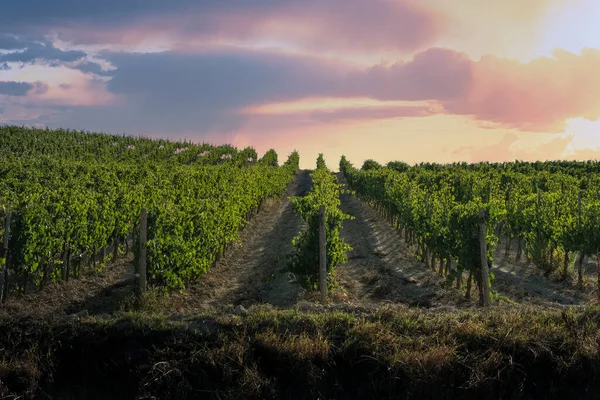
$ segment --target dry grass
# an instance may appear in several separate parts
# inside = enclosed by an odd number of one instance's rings
[[[15,395],[44,391],[51,396],[58,396],[59,387],[67,383],[72,396],[81,397],[93,390],[112,391],[138,396],[153,396],[161,398],[340,398],[512,398],[582,398],[600,388],[600,307],[561,311],[519,306],[500,306],[487,311],[456,312],[422,311],[396,306],[365,308],[336,305],[326,306],[302,304],[293,309],[277,310],[270,306],[253,306],[243,315],[209,312],[176,320],[146,313],[125,313],[111,319],[89,317],[77,323],[54,320],[15,321],[0,327],[0,388]]]

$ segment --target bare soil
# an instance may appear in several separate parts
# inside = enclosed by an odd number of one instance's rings
[[[408,247],[397,230],[371,207],[347,192],[340,196],[342,211],[355,217],[355,219],[344,221],[341,236],[354,249],[348,254],[349,262],[337,268],[336,275],[346,295],[344,300],[353,304],[366,302],[373,303],[401,303],[409,306],[430,307],[443,303],[447,303],[448,297],[452,295],[452,291],[443,287],[443,279],[415,258],[414,250]],[[338,182],[346,184],[343,174],[338,173]]]
[[[85,309],[90,314],[107,314],[117,310],[121,301],[133,293],[134,277],[133,254],[129,254],[118,258],[113,262],[109,262],[105,268],[99,272],[86,270],[79,278],[73,278],[68,282],[47,285],[42,290],[19,296],[10,296],[0,308],[0,319],[9,317],[24,318],[45,316],[49,315],[56,316],[63,316],[75,313]]]
[[[581,288],[577,287],[574,265],[575,257],[571,256],[569,271],[570,275],[565,281],[561,276],[561,268],[548,276],[544,271],[526,259],[523,254],[522,260],[516,261],[517,247],[517,240],[512,240],[508,256],[505,255],[506,238],[502,238],[498,244],[492,271],[495,276],[493,286],[497,293],[517,302],[548,306],[573,305],[583,305],[593,301],[595,294],[595,281],[596,267],[595,262],[587,258],[583,268],[585,285]]]

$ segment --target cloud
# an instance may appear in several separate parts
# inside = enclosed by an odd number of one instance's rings
[[[0,95],[11,96],[25,96],[32,93],[39,94],[43,93],[48,89],[46,85],[40,82],[33,83],[8,81],[0,81]]]
[[[25,41],[17,36],[12,34],[4,33],[0,33],[0,50],[21,50],[27,48],[28,44],[31,44],[31,41]]]
[[[104,70],[102,66],[98,63],[87,61],[85,61],[73,67],[75,69],[87,74],[91,74],[99,76],[111,76],[111,72]]]
[[[160,0],[108,0],[103,2],[71,0],[55,0],[51,3],[44,0],[21,0],[4,6],[0,24],[15,31],[54,31],[67,41],[79,44],[116,44],[126,40],[141,41],[158,35],[162,38],[169,37],[175,41],[211,40],[260,41],[268,40],[293,44],[307,49],[318,50],[329,50],[334,49],[372,51],[387,49],[410,51],[432,44],[444,29],[444,19],[439,13],[412,0],[330,0],[326,1],[314,0],[292,1],[270,0],[255,0],[247,2],[200,0],[174,0],[167,2]]]
[[[32,64],[44,65],[51,67],[59,67],[64,66],[88,74],[107,77],[109,74],[99,63],[88,60],[88,54],[80,50],[63,50],[56,47],[49,39],[42,36],[22,35],[13,35],[0,33],[0,50],[5,50],[0,55],[0,71],[12,69],[7,63]]]
[[[564,51],[556,51],[553,58],[543,57],[527,63],[487,56],[477,61],[470,59],[467,54],[449,49],[433,48],[418,53],[409,61],[366,68],[338,61],[326,61],[320,58],[266,51],[225,48],[193,54],[170,51],[158,53],[126,53],[104,52],[99,55],[115,69],[104,71],[99,64],[84,60],[80,64],[69,66],[91,75],[94,89],[107,94],[100,97],[86,95],[86,103],[69,104],[85,106],[76,109],[63,122],[84,125],[87,117],[97,125],[95,129],[148,131],[152,132],[169,130],[230,131],[242,129],[249,117],[238,111],[252,106],[289,102],[318,97],[326,97],[343,99],[361,97],[386,101],[429,101],[432,105],[425,109],[400,107],[375,109],[302,112],[296,114],[305,121],[332,121],[336,119],[383,119],[439,113],[470,116],[482,122],[482,127],[517,129],[530,132],[563,132],[567,119],[581,117],[593,120],[600,117],[600,65],[600,50],[586,49],[578,55]],[[57,101],[65,101],[66,93],[53,92]],[[103,99],[101,108],[95,109],[95,99]],[[100,73],[108,79],[108,83],[96,78]],[[119,105],[111,101],[122,99]]]
[[[507,133],[499,142],[485,146],[464,146],[452,152],[453,157],[470,162],[480,162],[484,161],[495,162],[499,162],[519,160],[525,161],[548,160],[591,160],[600,158],[600,150],[596,149],[573,149],[574,137],[570,135],[555,137],[547,141],[526,147],[519,146],[521,138],[516,133]]]
[[[77,61],[86,56],[86,53],[76,50],[63,51],[55,47],[48,43],[28,43],[26,49],[22,51],[17,51],[4,54],[0,54],[0,62],[32,63],[38,60],[49,62],[51,66],[57,63],[72,62]]]
[[[125,97],[133,109],[130,115],[140,126],[162,131],[179,126],[200,129],[235,129],[247,117],[236,114],[238,109],[250,104],[276,102],[288,99],[295,99],[333,91],[340,70],[344,69],[344,65],[334,65],[314,59],[254,52],[238,53],[219,53],[195,55],[166,52],[149,54],[106,54],[105,58],[116,68],[111,74],[112,78],[105,87],[112,93]]]
[[[383,100],[450,100],[462,97],[470,88],[473,78],[473,63],[466,54],[447,49],[433,48],[417,53],[410,61],[396,63],[388,67],[384,66],[377,66],[350,74],[344,83],[344,88],[350,93],[357,95],[364,95]]]
[[[410,117],[422,117],[432,115],[430,108],[422,106],[406,106],[402,107],[371,107],[347,109],[342,109],[327,111],[314,111],[307,113],[307,117],[314,122],[340,122],[356,120],[367,120],[392,119]]]
[[[486,125],[491,122],[494,128],[515,128],[525,131],[555,133],[564,132],[567,119],[581,117],[597,121],[600,117],[600,58],[600,50],[586,48],[578,55],[562,50],[555,50],[553,58],[541,57],[527,63],[521,63],[515,60],[503,59],[489,55],[478,61],[470,60],[466,54],[447,49],[432,48],[417,54],[410,61],[389,66],[379,66],[352,73],[343,86],[344,95],[366,96],[382,100],[438,100],[447,113],[472,116]]]
[[[597,72],[600,68],[600,50],[585,49],[578,55],[561,50],[555,50],[553,58],[541,57],[526,64],[511,60],[502,59],[492,56],[483,57],[480,61],[474,64],[472,82],[466,95],[444,103],[447,110],[452,113],[473,115],[477,119],[495,122],[502,126],[537,132],[564,132],[566,119],[580,117],[592,120],[600,119],[600,76]]]
[[[513,133],[509,133],[504,136],[500,142],[482,147],[470,146],[464,146],[452,151],[452,155],[459,158],[463,157],[470,162],[479,162],[483,161],[498,162],[512,160],[516,159],[516,154],[512,146],[519,141],[519,136]]]

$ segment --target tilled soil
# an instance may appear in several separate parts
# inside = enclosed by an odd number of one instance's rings
[[[72,279],[68,282],[63,282],[55,284],[49,284],[40,291],[33,292],[22,296],[9,297],[5,303],[0,307],[0,318],[12,317],[17,318],[22,318],[48,316],[64,316],[85,310],[90,314],[97,314],[110,313],[118,309],[120,302],[133,294],[134,278],[133,253],[127,255],[119,257],[115,262],[109,262],[106,268],[99,272],[91,271],[85,271],[81,277]]]
[[[408,249],[397,230],[373,209],[347,192],[340,196],[341,203],[340,208],[344,213],[352,215],[356,219],[344,221],[341,236],[354,249],[348,254],[349,262],[336,270],[336,275],[347,295],[349,303],[364,302],[380,303],[385,302],[401,303],[414,306],[429,307],[434,305],[437,297],[446,291],[441,284],[443,279],[424,266],[425,264],[416,260],[413,252]],[[341,172],[337,177],[340,183],[346,182]]]
[[[594,298],[596,266],[594,262],[588,262],[584,264],[584,276],[586,283],[582,288],[577,287],[574,266],[570,265],[570,276],[565,280],[560,277],[562,266],[549,277],[541,269],[526,260],[524,255],[521,261],[516,261],[517,245],[516,240],[512,241],[509,254],[505,256],[506,239],[502,239],[498,246],[492,270],[495,276],[493,286],[497,293],[517,302],[548,306],[565,305],[581,305],[589,303]],[[571,264],[576,260],[571,255]]]

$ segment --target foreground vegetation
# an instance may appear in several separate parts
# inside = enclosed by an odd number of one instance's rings
[[[353,399],[376,398],[498,398],[511,399],[540,398],[595,398],[600,388],[600,308],[593,307],[576,311],[545,311],[522,307],[496,308],[486,311],[449,312],[396,308],[362,309],[302,304],[293,309],[275,311],[267,306],[255,307],[242,314],[221,311],[173,320],[158,315],[127,313],[105,319],[89,317],[78,323],[61,320],[23,320],[0,324],[0,395],[5,398],[49,396],[53,398],[213,398],[217,399],[290,398],[338,398]]]

